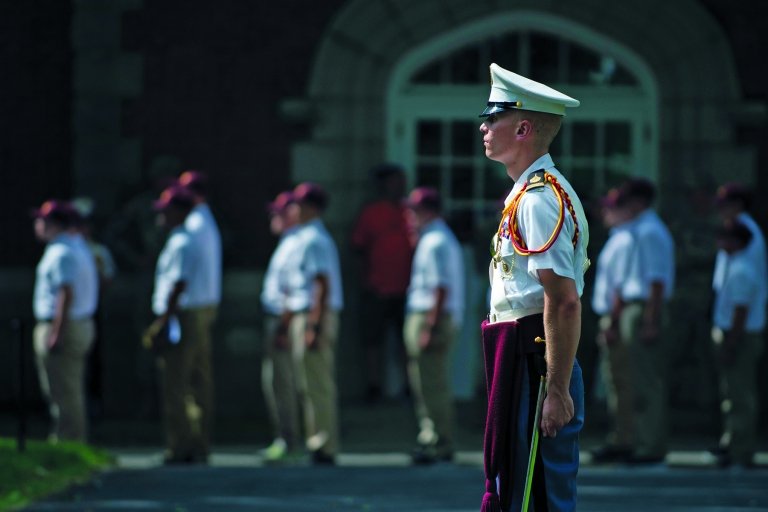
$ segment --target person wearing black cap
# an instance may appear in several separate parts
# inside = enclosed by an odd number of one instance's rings
[[[600,316],[597,342],[600,353],[600,366],[606,390],[606,400],[613,425],[605,444],[592,452],[593,462],[621,461],[629,459],[632,454],[634,424],[633,403],[633,383],[631,378],[628,348],[620,339],[618,314],[620,310],[617,306],[621,299],[621,289],[630,264],[634,248],[634,242],[629,227],[632,217],[621,190],[613,188],[609,191],[600,203],[604,226],[609,229],[609,236],[600,252],[596,265],[592,302],[593,311]]]
[[[407,298],[404,336],[407,358],[408,376],[418,423],[417,447],[412,456],[415,464],[424,464],[452,460],[454,447],[454,429],[455,415],[449,375],[449,358],[464,311],[464,265],[460,244],[441,216],[441,198],[434,188],[418,187],[408,195],[409,221],[419,237],[414,256]]]
[[[38,375],[41,391],[48,404],[51,422],[49,439],[53,441],[57,439],[83,441],[87,439],[84,380],[84,365],[94,338],[93,316],[96,309],[98,297],[98,275],[93,257],[67,232],[74,224],[77,213],[68,203],[52,200],[46,202],[33,213],[35,234],[39,240],[46,243],[46,249],[37,267],[33,304],[36,323],[33,337]]]
[[[409,281],[413,249],[408,230],[403,199],[405,194],[405,173],[403,168],[396,164],[386,163],[375,166],[372,171],[375,181],[377,199],[366,205],[358,216],[351,237],[351,244],[360,255],[363,266],[362,273],[363,281],[361,303],[360,332],[365,351],[365,377],[368,383],[365,398],[370,404],[382,397],[383,386],[382,379],[389,357],[387,341],[391,327],[394,331],[398,350],[402,351],[402,336],[405,306],[405,296]],[[397,362],[402,374],[404,367],[402,354],[398,352]],[[396,382],[401,387],[403,382]]]
[[[273,442],[262,452],[265,462],[289,461],[293,459],[299,445],[300,433],[298,422],[298,397],[296,385],[296,362],[288,335],[290,315],[287,309],[287,291],[290,286],[289,262],[298,254],[297,237],[298,208],[291,190],[280,193],[268,206],[270,217],[270,228],[273,234],[279,237],[279,241],[270,259],[264,278],[261,296],[264,324],[264,342],[261,377],[264,396],[273,430]]]
[[[304,372],[297,377],[300,398],[304,407],[305,433],[313,462],[317,464],[334,464],[339,444],[338,421],[338,402],[335,372],[335,347],[338,336],[339,313],[343,307],[343,295],[340,266],[336,245],[320,219],[328,204],[327,193],[317,184],[306,182],[298,185],[293,191],[294,198],[299,207],[299,229],[297,233],[297,253],[288,267],[290,286],[287,299],[287,308],[290,316],[289,333],[292,346],[303,361]]]
[[[222,289],[222,252],[221,237],[218,225],[207,201],[208,193],[208,178],[203,172],[192,170],[187,170],[178,177],[178,184],[193,193],[195,205],[185,221],[185,226],[199,245],[202,261],[202,269],[199,280],[195,287],[200,289],[193,294],[200,297],[193,300],[196,304],[212,309],[215,318],[215,311],[221,301]]]
[[[754,277],[756,270],[754,256],[749,249],[753,239],[752,229],[738,220],[725,221],[718,233],[718,246],[723,255],[722,279],[715,295],[712,323],[712,338],[715,350],[722,418],[721,434],[716,454],[718,466],[724,467],[735,464],[745,467],[754,467],[753,457],[757,446],[758,403],[757,367],[763,351],[763,333],[766,317],[766,296],[764,292],[766,283]]]
[[[198,259],[198,269],[187,284],[185,292],[187,299],[187,309],[195,311],[196,321],[193,327],[197,330],[196,337],[201,346],[200,353],[206,352],[207,356],[199,358],[197,370],[200,376],[197,383],[197,392],[204,405],[201,409],[202,416],[200,422],[202,430],[201,436],[205,445],[201,450],[207,454],[213,420],[214,400],[214,382],[211,359],[211,352],[213,344],[213,327],[217,317],[222,295],[222,247],[219,229],[207,201],[208,193],[208,176],[201,171],[187,170],[179,176],[177,184],[192,194],[194,201],[194,206],[187,216],[184,225],[196,246],[195,252]]]
[[[620,341],[628,349],[632,382],[634,427],[632,434],[632,453],[626,461],[634,463],[658,463],[664,461],[667,449],[667,414],[666,353],[664,329],[667,319],[666,307],[673,294],[675,281],[675,264],[674,241],[668,228],[652,207],[655,196],[655,185],[647,179],[638,177],[627,180],[620,187],[626,206],[632,217],[628,227],[633,239],[633,246],[631,260],[622,285],[619,301],[615,303],[612,317],[618,320],[617,328]]]
[[[497,232],[491,242],[492,258],[490,268],[491,294],[489,315],[482,328],[488,401],[484,446],[486,489],[482,502],[482,512],[526,510],[531,500],[534,510],[571,511],[576,508],[576,477],[578,470],[578,436],[584,420],[583,379],[575,356],[581,332],[581,295],[589,262],[586,251],[590,233],[584,211],[576,192],[555,166],[548,149],[560,127],[567,108],[579,106],[579,101],[547,86],[492,64],[490,95],[480,128],[487,158],[501,163],[515,184],[507,198]],[[531,447],[538,446],[532,464],[528,464]]]
[[[89,410],[91,418],[97,418],[103,415],[103,381],[102,377],[104,373],[103,355],[104,351],[104,336],[103,307],[105,292],[113,280],[117,271],[116,265],[110,249],[94,237],[93,227],[94,201],[89,197],[79,197],[72,200],[72,206],[78,212],[79,220],[76,229],[94,259],[97,268],[99,279],[99,297],[96,311],[94,315],[95,332],[93,345],[87,360],[86,375],[86,387],[89,405]]]
[[[165,464],[184,464],[206,462],[209,454],[208,430],[201,424],[210,413],[211,398],[208,394],[210,389],[210,347],[200,339],[200,326],[204,321],[201,317],[199,308],[189,305],[188,287],[201,270],[198,248],[192,236],[184,226],[185,219],[194,206],[194,196],[184,188],[174,185],[164,190],[153,206],[158,213],[158,222],[169,234],[157,261],[152,306],[156,318],[145,334],[143,340],[146,346],[156,351],[161,381],[163,413],[166,439]]]
[[[761,228],[750,214],[751,193],[744,185],[737,183],[727,183],[718,188],[715,199],[716,205],[721,218],[724,223],[739,222],[748,228],[753,235],[746,249],[747,254],[753,261],[753,267],[756,274],[755,281],[762,284],[760,291],[760,298],[768,297],[768,259],[766,255],[766,242]],[[722,284],[725,270],[726,252],[722,249],[717,252],[712,284],[713,292],[717,294]]]

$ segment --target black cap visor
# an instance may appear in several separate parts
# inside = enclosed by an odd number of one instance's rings
[[[511,110],[516,110],[520,108],[520,102],[488,102],[487,106],[483,112],[478,117],[487,117],[494,114]]]

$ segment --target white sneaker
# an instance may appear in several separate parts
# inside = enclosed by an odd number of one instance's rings
[[[264,449],[262,453],[265,461],[277,461],[281,460],[286,457],[287,451],[287,444],[282,438],[278,438],[273,441],[271,445]]]

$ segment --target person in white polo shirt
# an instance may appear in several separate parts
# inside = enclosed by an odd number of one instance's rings
[[[53,441],[58,439],[82,441],[87,440],[87,425],[85,405],[84,374],[85,361],[94,339],[94,326],[93,317],[98,303],[98,273],[92,256],[83,242],[68,232],[75,220],[76,211],[66,202],[50,200],[33,212],[35,233],[38,239],[46,243],[46,249],[37,267],[33,304],[36,323],[33,339],[38,375],[41,391],[48,405],[51,422],[49,439]]]
[[[199,305],[199,296],[194,295],[194,283],[203,269],[199,246],[183,224],[194,205],[194,196],[185,188],[175,185],[164,190],[153,206],[158,213],[159,224],[168,231],[168,238],[157,260],[152,307],[156,319],[145,334],[145,343],[151,342],[157,355],[162,387],[162,402],[166,443],[165,464],[206,463],[209,453],[212,394],[211,358],[208,332],[210,317],[208,307]]]
[[[712,339],[714,343],[719,380],[722,420],[722,432],[717,453],[717,463],[722,467],[736,464],[746,467],[754,466],[753,456],[756,449],[759,403],[758,397],[757,370],[763,350],[763,333],[766,317],[766,296],[764,292],[765,283],[754,277],[757,270],[750,247],[754,236],[750,227],[738,220],[729,220],[718,232],[718,245],[725,257],[717,260],[722,266],[722,276],[714,300]]]
[[[593,463],[625,461],[632,455],[634,424],[633,385],[628,346],[622,342],[619,333],[619,319],[622,287],[633,256],[634,244],[632,235],[628,228],[631,218],[631,213],[626,206],[624,197],[619,189],[611,189],[601,201],[603,222],[609,230],[609,236],[598,256],[593,287],[592,306],[594,312],[600,316],[597,341],[600,353],[600,367],[606,390],[606,400],[612,425],[605,444],[592,451]]]
[[[555,166],[548,148],[558,132],[567,108],[578,107],[579,101],[549,87],[491,63],[491,90],[480,128],[487,158],[502,164],[515,184],[506,200],[498,229],[491,242],[492,259],[489,270],[491,285],[490,313],[482,328],[489,400],[484,445],[486,488],[482,511],[523,510],[527,495],[534,510],[571,511],[576,508],[576,476],[578,469],[578,436],[584,420],[583,379],[575,356],[581,332],[581,297],[584,286],[584,274],[589,264],[586,253],[589,233],[586,217],[576,192]],[[529,488],[527,480],[529,452],[534,443],[533,434],[540,437]],[[542,379],[547,383],[539,424],[534,424]]]
[[[667,353],[665,330],[668,320],[667,305],[673,294],[675,281],[675,245],[670,231],[652,207],[655,197],[655,185],[646,179],[638,177],[627,180],[620,187],[625,203],[632,216],[628,229],[633,239],[632,258],[621,289],[621,301],[614,315],[619,319],[618,329],[621,341],[628,349],[632,382],[634,423],[632,453],[627,462],[644,464],[664,462],[667,449]]]
[[[328,197],[324,189],[313,183],[306,182],[298,185],[293,191],[294,198],[299,207],[299,228],[297,232],[296,255],[286,270],[288,283],[287,309],[289,318],[289,336],[292,348],[303,361],[304,374],[298,376],[298,392],[304,408],[305,434],[314,464],[334,464],[339,447],[338,416],[338,397],[335,370],[335,351],[339,330],[339,314],[343,307],[343,293],[339,258],[336,245],[326,228],[321,217],[328,204]]]
[[[193,170],[189,170],[182,173],[178,179],[178,184],[191,192],[194,196],[195,206],[185,220],[185,227],[194,238],[200,249],[202,265],[200,275],[189,292],[198,297],[194,301],[197,305],[211,308],[215,319],[215,311],[221,302],[222,290],[222,246],[219,228],[207,201],[208,178],[203,172]]]
[[[421,186],[410,193],[407,200],[409,224],[419,235],[413,259],[410,282],[407,293],[404,337],[407,359],[407,371],[419,428],[416,451],[411,455],[415,464],[424,464],[452,460],[454,449],[454,430],[455,414],[449,374],[449,358],[464,312],[465,295],[464,284],[465,276],[463,258],[459,242],[441,215],[441,198],[436,189]]]
[[[297,373],[303,373],[302,361],[295,357],[296,351],[292,349],[288,335],[290,315],[287,309],[287,304],[290,261],[300,255],[297,233],[298,209],[292,191],[283,191],[268,206],[270,217],[270,228],[273,234],[279,236],[279,241],[270,259],[264,278],[261,296],[264,326],[262,370],[261,375],[263,392],[273,432],[273,442],[263,451],[264,461],[271,462],[291,460],[298,452],[300,435],[299,422],[298,397],[296,385]]]

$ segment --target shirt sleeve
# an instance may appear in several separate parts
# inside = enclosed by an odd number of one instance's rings
[[[650,283],[658,281],[666,281],[666,274],[665,270],[668,264],[666,257],[666,253],[659,249],[665,246],[665,240],[663,234],[657,229],[647,229],[640,234],[637,246],[637,249],[644,275],[644,279],[646,283]]]
[[[732,272],[728,277],[727,281],[728,293],[730,297],[731,301],[734,306],[749,306],[756,299],[757,285],[757,280],[755,280],[753,272],[743,266],[739,266],[738,268],[734,268]]]
[[[456,277],[450,275],[450,253],[447,242],[436,240],[431,248],[430,261],[434,262],[433,269],[434,286],[445,288],[449,285],[451,280]]]
[[[556,229],[560,215],[560,204],[554,193],[548,186],[542,189],[526,192],[520,202],[518,217],[522,236],[528,248],[535,250],[545,246]],[[575,280],[574,261],[574,248],[572,242],[572,238],[574,231],[573,219],[565,207],[563,226],[552,246],[543,253],[530,255],[527,259],[527,270],[530,276],[538,282],[538,270],[550,269],[558,275]]]
[[[175,282],[189,282],[195,270],[196,260],[195,247],[190,239],[181,238],[174,241],[174,246],[169,259],[168,272],[167,276],[170,281]]]
[[[311,279],[318,275],[330,275],[330,260],[327,253],[324,249],[321,239],[315,238],[310,241],[306,247],[304,255],[304,260],[303,264],[306,275]]]
[[[77,264],[76,255],[70,250],[64,250],[59,258],[57,258],[52,266],[50,275],[51,283],[56,288],[66,285],[72,285],[76,279],[77,269]]]

